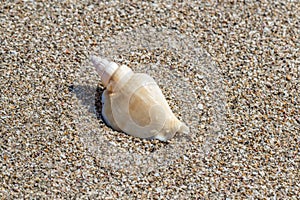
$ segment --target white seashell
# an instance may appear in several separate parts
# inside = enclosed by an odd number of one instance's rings
[[[99,75],[103,84],[106,88],[102,95],[102,115],[106,123],[114,129],[117,130],[121,130],[127,134],[141,138],[153,138],[165,141],[173,137],[177,133],[179,132],[187,134],[189,132],[189,128],[175,117],[160,89],[152,77],[146,74],[140,73],[134,73],[131,69],[124,65],[119,66],[115,63],[92,55],[91,60]]]

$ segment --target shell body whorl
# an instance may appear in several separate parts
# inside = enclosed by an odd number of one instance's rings
[[[106,123],[116,130],[121,130],[126,133],[133,136],[143,138],[153,138],[165,141],[171,138],[178,132],[188,133],[189,131],[186,125],[178,120],[171,110],[163,94],[153,78],[146,74],[140,73],[133,73],[131,69],[123,65],[115,69],[116,63],[105,60],[94,56],[95,62],[92,60],[95,67],[101,78],[103,85],[107,88],[102,95],[102,101],[103,105],[102,110],[102,115]],[[114,69],[109,69],[112,65]],[[108,79],[106,75],[111,75]],[[100,67],[96,65],[101,65]]]

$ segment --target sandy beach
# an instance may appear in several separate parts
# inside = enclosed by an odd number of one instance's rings
[[[0,98],[0,199],[228,199],[298,199],[300,195],[300,6],[299,1],[210,1],[206,2],[190,1],[106,1],[32,1],[5,1],[0,4]],[[91,55],[101,56],[120,64],[126,64],[135,72],[147,73],[154,78],[165,96],[174,114],[188,125],[191,133],[187,136],[177,135],[167,142],[141,139],[113,130],[103,122],[101,115],[101,98],[104,88],[89,59]]]

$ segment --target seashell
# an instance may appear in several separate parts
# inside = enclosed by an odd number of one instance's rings
[[[165,141],[171,138],[177,133],[189,134],[189,128],[183,123],[178,120],[171,110],[163,94],[153,78],[146,74],[142,73],[135,73],[128,67],[124,65],[119,66],[115,63],[95,56],[91,56],[91,60],[98,74],[100,75],[102,83],[106,89],[102,95],[102,115],[105,122],[115,130],[122,131],[130,135],[141,138],[158,139],[162,141]]]

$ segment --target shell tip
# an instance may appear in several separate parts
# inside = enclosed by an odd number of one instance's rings
[[[90,57],[90,61],[94,64],[93,65],[98,73],[102,76],[103,72],[104,72],[106,67],[109,66],[109,61],[100,57],[93,55],[91,55]]]
[[[188,142],[192,141],[192,139],[190,133],[190,129],[183,123],[181,123],[181,125],[178,131],[177,132],[177,137],[176,135],[177,140],[178,140],[182,142]]]
[[[188,134],[190,133],[190,131],[188,127],[183,123],[182,123],[178,131],[179,133]]]
[[[91,55],[90,58],[91,63],[92,62],[94,66],[99,62],[100,57],[94,56],[96,55]]]

